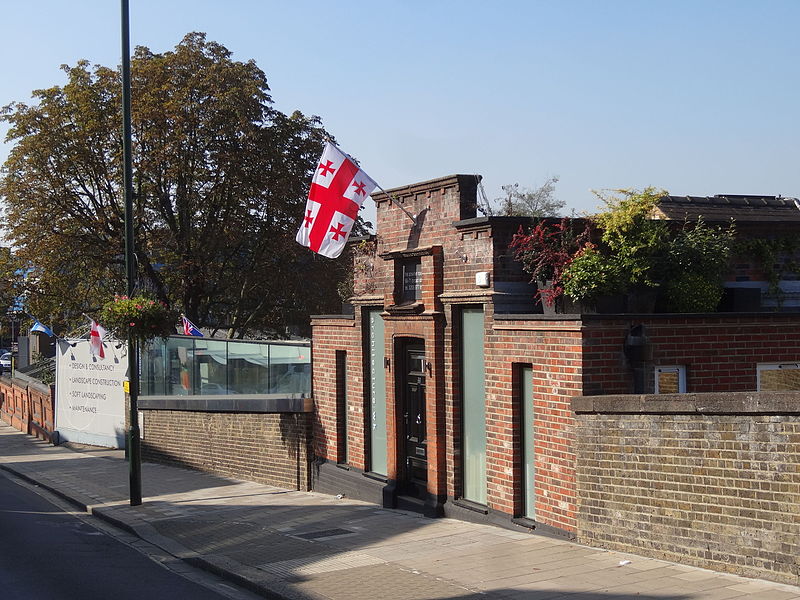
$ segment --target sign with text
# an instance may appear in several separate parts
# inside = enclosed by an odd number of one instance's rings
[[[128,375],[127,346],[113,340],[104,342],[105,357],[92,356],[90,349],[90,341],[86,339],[59,340],[56,358],[56,426],[61,440],[108,447],[120,448],[125,446],[125,395],[123,385]]]

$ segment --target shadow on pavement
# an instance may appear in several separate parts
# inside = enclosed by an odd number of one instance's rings
[[[668,563],[620,568],[620,555],[533,534],[385,509],[369,503],[227,479],[195,470],[150,463],[142,464],[143,504],[134,508],[127,505],[128,468],[121,459],[94,460],[94,455],[71,455],[27,438],[2,435],[2,467],[69,494],[72,490],[98,499],[98,514],[125,525],[149,541],[168,540],[197,554],[208,564],[222,564],[219,570],[239,573],[242,579],[277,583],[313,598],[329,589],[348,589],[352,585],[367,586],[358,597],[480,600],[487,598],[537,600],[684,600],[698,598],[693,587],[723,587],[736,584],[736,579],[691,583],[674,577],[683,573]],[[615,586],[628,590],[642,588],[641,592],[613,592]],[[464,588],[487,590],[482,593],[468,591]],[[653,582],[662,584],[653,593]],[[670,586],[681,590],[672,594]]]
[[[585,592],[576,591],[574,592],[558,590],[531,590],[509,589],[500,589],[482,593],[478,593],[455,596],[446,596],[447,600],[485,600],[489,599],[516,600],[691,600],[692,596],[687,595],[661,594],[622,593],[589,591]]]

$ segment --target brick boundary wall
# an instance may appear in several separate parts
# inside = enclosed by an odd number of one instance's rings
[[[578,540],[582,543],[797,585],[800,579],[800,392],[754,392],[628,396],[582,396],[571,401],[576,417]]]
[[[143,416],[142,455],[144,460],[169,464],[285,488],[306,491],[310,489],[311,432],[312,413],[283,413],[279,414],[166,410],[140,410]]]
[[[54,423],[55,391],[54,386],[39,385],[30,383],[16,378],[0,377],[0,418],[13,427],[24,433],[30,434],[47,441],[53,442]]]
[[[797,313],[713,313],[709,314],[662,314],[617,316],[601,315],[583,315],[584,333],[583,375],[585,396],[627,394],[637,392],[652,393],[654,389],[653,366],[658,365],[682,365],[686,366],[687,392],[748,392],[757,388],[757,363],[782,362],[795,362],[800,354],[800,339]],[[643,325],[650,356],[646,359],[647,388],[634,391],[631,366],[624,356],[623,348],[627,335],[635,325]]]

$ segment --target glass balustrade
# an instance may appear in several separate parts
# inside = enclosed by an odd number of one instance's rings
[[[311,348],[308,342],[293,342],[226,340],[194,337],[172,336],[165,340],[156,339],[141,350],[140,395],[147,396],[241,395],[280,394],[289,397],[311,397]]]

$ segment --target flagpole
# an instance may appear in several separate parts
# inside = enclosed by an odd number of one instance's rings
[[[121,0],[122,76],[124,189],[125,219],[125,259],[127,279],[127,292],[129,297],[133,297],[135,291],[136,271],[134,252],[132,159],[131,94],[129,15],[129,0]],[[137,341],[134,335],[128,335],[129,407],[130,424],[128,440],[129,475],[130,489],[130,506],[141,505],[141,444],[138,418],[139,366]]]
[[[389,197],[407,216],[411,219],[415,226],[419,225],[418,224],[416,216],[412,215],[402,204],[402,203],[393,196],[384,190],[380,185],[376,185],[377,189],[378,189]]]
[[[385,194],[411,219],[415,226],[418,226],[417,218],[404,207],[395,197],[384,190],[381,186],[376,183],[376,188]],[[356,166],[358,163],[352,156],[345,152],[327,135],[324,136],[325,141],[333,146],[352,161]]]

